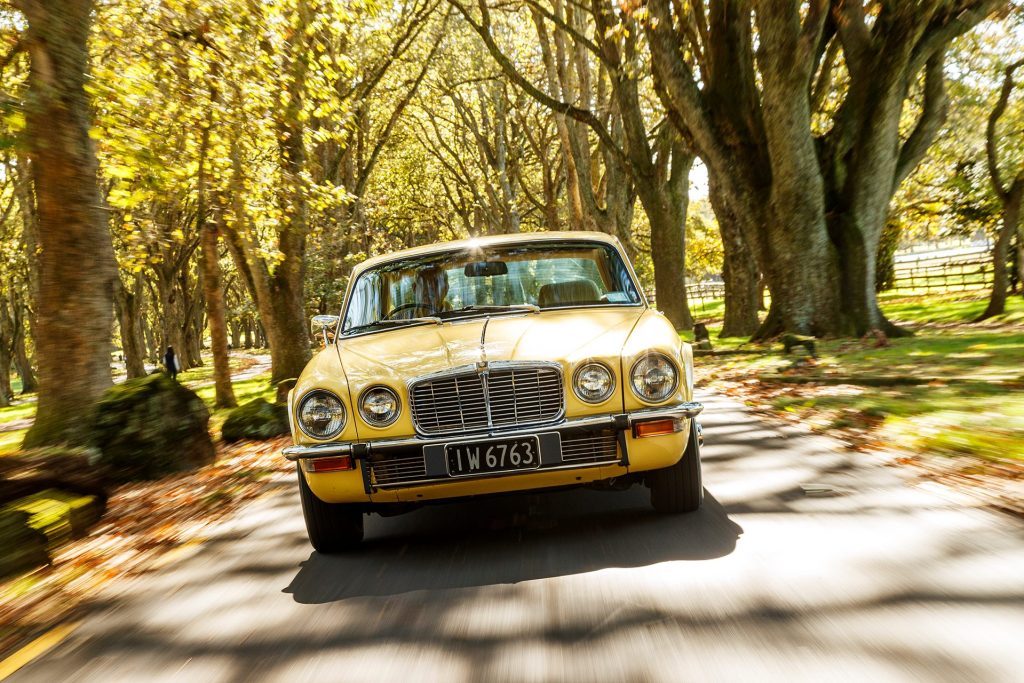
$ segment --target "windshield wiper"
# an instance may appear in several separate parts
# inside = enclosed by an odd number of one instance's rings
[[[522,311],[534,313],[539,313],[541,309],[537,306],[532,304],[511,304],[509,305],[471,305],[450,311],[446,311],[447,315],[471,312],[511,312]]]
[[[442,324],[441,318],[434,316],[424,316],[422,317],[417,317],[401,319],[383,319],[372,322],[351,327],[343,330],[342,335],[344,336],[355,332],[380,326],[400,326],[413,323],[419,323]]]

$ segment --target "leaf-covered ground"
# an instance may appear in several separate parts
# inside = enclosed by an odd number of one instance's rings
[[[891,344],[880,347],[875,339],[822,341],[817,344],[818,358],[786,357],[776,352],[753,355],[730,355],[698,358],[698,376],[704,384],[742,399],[755,411],[773,419],[789,420],[838,437],[854,449],[885,448],[902,453],[901,462],[919,468],[924,474],[1010,510],[1024,511],[1024,299],[1013,297],[1006,315],[983,323],[970,322],[984,309],[985,299],[977,295],[884,297],[886,314],[915,331],[914,337],[891,340]],[[726,340],[725,348],[743,347],[742,340]]]
[[[185,549],[200,542],[209,526],[233,512],[241,505],[267,491],[271,482],[293,474],[293,467],[279,454],[288,439],[278,439],[262,443],[246,442],[220,448],[216,463],[190,474],[173,476],[157,481],[122,486],[112,492],[106,514],[87,536],[65,545],[55,557],[52,565],[0,583],[0,658],[39,633],[68,618],[107,584],[153,569],[174,558],[173,551]]]

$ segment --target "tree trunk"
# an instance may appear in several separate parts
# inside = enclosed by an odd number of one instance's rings
[[[688,208],[688,177],[695,157],[678,144],[673,146],[671,166],[672,170],[669,178],[638,178],[637,189],[649,220],[651,239],[651,253],[654,269],[657,307],[678,330],[691,330],[694,324],[688,302],[686,284],[685,224]]]
[[[1021,295],[1024,296],[1024,224],[1019,224],[1016,240],[1016,260],[1017,280]]]
[[[253,325],[251,319],[247,318],[244,322],[244,349],[253,349],[254,347]]]
[[[14,325],[10,309],[10,303],[6,295],[0,292],[0,407],[9,406],[14,395],[11,383],[11,366],[14,337]]]
[[[753,255],[747,244],[742,231],[737,224],[737,219],[714,179],[710,180],[710,199],[715,212],[723,245],[723,278],[725,287],[724,306],[724,319],[720,337],[750,337],[756,333],[760,325],[758,315],[762,303],[761,292],[761,278]]]
[[[236,320],[231,322],[229,326],[230,332],[230,344],[233,349],[237,349],[241,348],[242,324]]]
[[[993,246],[993,287],[988,304],[985,310],[976,320],[979,321],[1005,313],[1009,284],[1008,262],[1010,245],[1014,234],[1018,228],[1022,203],[1024,199],[1024,184],[1020,184],[1006,199],[1003,205],[1002,216],[1002,221]]]
[[[13,343],[14,363],[22,384],[21,394],[25,394],[37,392],[38,384],[32,362],[28,352],[27,332],[28,308],[19,298],[12,299],[12,315],[14,323],[14,338]]]
[[[227,328],[225,318],[224,292],[222,286],[218,250],[218,231],[215,223],[207,221],[201,229],[202,249],[201,256],[203,272],[203,283],[213,359],[215,391],[215,400],[217,408],[229,408],[237,405],[231,382],[230,361],[228,350]]]
[[[36,339],[40,388],[36,419],[25,440],[25,447],[86,441],[93,408],[103,391],[111,385],[110,349],[116,264],[97,181],[97,159],[89,134],[90,110],[84,87],[89,58],[87,44],[93,6],[92,0],[65,0],[59,4],[37,0],[18,0],[27,22],[26,37],[31,63],[25,108],[27,141],[35,183],[38,219],[40,278]]]
[[[128,289],[122,282],[118,288],[115,298],[121,335],[122,351],[124,356],[128,380],[146,375],[145,360],[145,350],[141,326],[143,322],[141,299],[143,292],[143,286],[140,272],[135,276],[132,289]]]

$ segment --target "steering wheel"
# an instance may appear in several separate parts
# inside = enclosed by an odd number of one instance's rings
[[[420,302],[410,302],[401,305],[393,309],[382,318],[385,320],[392,320],[396,314],[410,309],[419,308],[427,308],[427,305]],[[436,310],[431,309],[430,314],[432,315],[436,313]]]

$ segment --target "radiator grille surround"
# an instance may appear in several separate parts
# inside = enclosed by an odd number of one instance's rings
[[[554,424],[564,417],[564,387],[561,367],[554,363],[498,362],[479,366],[471,366],[417,379],[410,383],[409,390],[411,412],[416,430],[423,435],[453,434],[492,431],[521,427]]]

